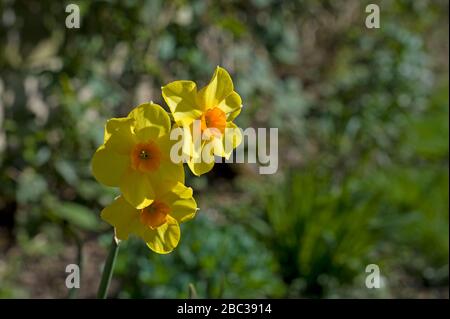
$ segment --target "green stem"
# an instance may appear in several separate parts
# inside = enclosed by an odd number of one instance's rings
[[[192,283],[189,283],[188,288],[188,298],[191,299],[197,299],[198,297],[195,287]]]
[[[73,237],[76,243],[77,249],[77,265],[79,266],[80,274],[80,278],[83,271],[82,269],[83,259],[82,251],[83,245],[81,240],[79,236],[75,230],[71,227],[67,227],[70,233]],[[73,288],[69,290],[69,293],[68,298],[71,299],[77,298],[76,297],[78,291],[78,288]]]
[[[113,272],[115,262],[118,252],[119,245],[119,241],[113,235],[113,237],[107,258],[104,267],[101,280],[98,291],[97,296],[98,299],[106,299],[108,290],[111,280]]]

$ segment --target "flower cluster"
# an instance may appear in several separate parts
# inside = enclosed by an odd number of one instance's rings
[[[242,137],[233,120],[241,112],[242,102],[240,96],[235,92],[231,78],[225,69],[218,67],[208,85],[198,91],[195,83],[191,81],[174,81],[162,87],[162,95],[170,110],[174,121],[173,126],[167,112],[160,106],[151,102],[142,104],[133,109],[126,117],[109,119],[106,124],[103,144],[96,151],[92,160],[92,171],[95,178],[102,184],[113,187],[119,187],[122,195],[116,198],[113,203],[101,211],[101,217],[115,228],[116,237],[121,240],[127,239],[131,233],[143,239],[151,250],[161,254],[169,253],[177,246],[180,239],[180,228],[179,224],[193,218],[198,210],[191,188],[185,186],[184,163],[173,161],[170,155],[175,142],[170,139],[171,131],[176,128],[183,129],[187,136],[185,140],[190,145],[201,145],[199,150],[192,147],[183,148],[183,152],[187,154],[187,164],[191,171],[198,176],[211,170],[214,164],[213,160],[200,156],[205,149],[210,156],[229,157],[233,149],[241,143]],[[195,137],[195,122],[202,133],[200,137]]]

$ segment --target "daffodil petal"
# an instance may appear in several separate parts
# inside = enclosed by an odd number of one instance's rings
[[[120,185],[120,189],[124,197],[134,208],[141,209],[151,204],[155,198],[155,194],[154,189],[151,184],[148,175],[134,170],[130,168],[123,176]]]
[[[170,153],[171,149],[173,146],[177,141],[176,140],[172,140],[170,139],[170,135],[164,135],[154,140],[153,140],[157,145],[162,154],[162,158],[166,160],[170,160]]]
[[[168,215],[166,223],[155,229],[147,227],[140,235],[144,240],[149,248],[155,252],[161,254],[166,254],[171,252],[178,245],[180,238],[180,228],[178,223],[175,219]]]
[[[135,138],[133,132],[133,128],[134,122],[132,119],[124,118],[115,118],[108,120],[108,121],[105,127],[105,145],[115,151],[123,155],[128,154],[131,150],[135,142]]]
[[[233,92],[233,83],[231,78],[228,72],[224,69],[218,66],[215,71],[209,83],[203,89],[199,91],[199,99],[200,103],[206,107],[206,109],[210,108],[215,107],[223,100],[229,95]]]
[[[160,131],[157,127],[147,127],[143,128],[136,132],[136,140],[141,143],[156,140],[160,138]],[[166,135],[161,135],[164,136]]]
[[[133,207],[121,196],[119,196],[108,206],[102,210],[101,214],[101,218],[107,222],[115,228],[116,237],[121,240],[126,240],[131,233],[135,233],[140,226],[139,216],[139,211]]]
[[[111,149],[103,145],[98,148],[94,155],[92,160],[91,165],[92,172],[97,181],[107,186],[115,187],[119,186],[123,176],[127,169],[129,165],[130,160],[128,156],[119,154]]]
[[[133,122],[132,120],[126,117],[121,117],[123,118],[112,118],[108,120],[107,121],[105,126],[104,137],[104,143],[108,142],[107,141],[114,132],[122,130],[124,128],[128,129]]]
[[[200,117],[204,109],[198,106],[196,98],[197,96],[197,88],[195,83],[191,81],[173,81],[162,88],[162,95],[173,115],[175,122],[180,125],[189,125],[194,120]]]
[[[155,190],[156,194],[161,194],[161,190],[165,190],[171,188],[179,182],[184,183],[185,177],[184,170],[182,161],[177,163],[172,161],[170,154],[171,148],[176,141],[171,141],[168,135],[165,135],[155,141],[161,153],[160,165],[156,171],[147,172],[152,185],[156,185]]]
[[[180,223],[185,222],[195,217],[195,216],[197,212],[197,204],[194,198],[190,198],[188,199],[180,199],[174,202],[173,202],[171,207],[172,211],[170,214],[173,217]]]
[[[191,142],[189,127],[181,127],[176,124],[175,123],[168,138],[168,143],[159,143],[165,145],[161,149],[168,158],[175,163],[182,163],[187,156],[189,156],[189,153]]]
[[[221,139],[217,138],[213,140],[214,146],[214,153],[216,156],[220,156],[224,157],[228,159],[235,148],[239,146],[242,141],[242,134],[241,129],[231,122],[228,122],[225,130],[223,135]]]
[[[183,148],[184,153],[189,155],[192,159],[201,159],[205,146],[210,142],[211,138],[207,139],[204,135],[206,131],[203,131],[205,132],[199,134],[195,134],[194,129],[192,124],[189,129],[187,134],[185,136],[186,140],[189,144],[182,146],[187,148]]]
[[[170,193],[174,194],[178,197],[176,198],[187,199],[188,199],[192,197],[193,195],[193,191],[191,187],[188,187],[183,184],[179,182],[173,187]]]
[[[169,160],[161,160],[160,165],[157,171],[149,172],[148,177],[152,185],[158,185],[155,188],[155,192],[160,195],[162,190],[170,189],[179,182],[184,183],[185,179],[184,169],[182,163],[177,164],[173,163]]]
[[[203,161],[197,162],[193,159],[190,159],[188,162],[188,166],[194,175],[199,176],[210,171],[213,168],[214,164],[214,160],[209,163]]]
[[[242,107],[238,109],[231,113],[227,114],[227,120],[229,121],[233,121],[240,113],[242,109]]]
[[[242,129],[240,129],[237,125],[232,122],[228,122],[225,130],[225,134],[226,138],[232,140],[233,142],[232,144],[234,149],[235,148],[237,147],[241,144],[242,140]]]
[[[233,91],[218,104],[218,106],[222,111],[226,113],[227,117],[227,121],[231,121],[240,113],[242,105],[242,101],[240,96],[239,95],[239,94],[234,91]]]
[[[151,131],[147,128],[151,128],[151,130],[157,130],[159,136],[169,133],[171,125],[169,116],[165,110],[160,106],[156,104],[152,103],[145,103],[138,106],[129,113],[128,117],[134,119],[135,122],[134,129],[136,133],[145,128],[147,131]]]
[[[197,206],[196,202],[193,197],[193,192],[192,188],[188,187],[181,183],[177,183],[171,190],[162,196],[158,199],[170,206],[170,215],[176,219],[180,223],[192,219],[195,215],[197,211]]]

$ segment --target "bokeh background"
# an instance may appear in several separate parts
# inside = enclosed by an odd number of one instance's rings
[[[96,183],[90,171],[90,158],[102,141],[104,124],[107,118],[124,116],[137,104],[151,100],[164,106],[159,87],[175,79],[191,79],[202,85],[208,81],[217,64],[229,69],[245,107],[236,122],[242,127],[279,127],[279,169],[276,175],[259,175],[256,164],[218,164],[211,173],[198,178],[188,174],[187,184],[193,187],[200,209],[197,219],[182,225],[182,238],[178,249],[169,255],[154,255],[137,237],[121,244],[110,296],[118,298],[187,298],[189,282],[195,286],[199,297],[276,298],[380,298],[448,298],[449,277],[448,117],[449,105],[449,38],[448,1],[358,1],[286,1],[264,0],[240,1],[137,1],[0,1],[0,298],[65,298],[70,294],[64,285],[66,264],[82,263],[81,287],[71,297],[94,298],[112,229],[99,219],[99,213],[119,192]],[[364,284],[366,264],[379,264],[383,283],[381,289],[367,289]],[[81,6],[81,29],[65,29],[65,6],[71,2]],[[376,2],[381,8],[381,29],[365,28],[365,5]]]

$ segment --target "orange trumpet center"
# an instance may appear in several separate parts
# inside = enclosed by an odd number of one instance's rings
[[[209,128],[213,128],[217,130],[222,134],[224,133],[226,126],[226,114],[220,108],[216,107],[213,108],[208,110],[204,113],[202,115],[200,119],[201,119],[201,127],[202,133],[205,129]]]
[[[140,221],[145,225],[153,229],[154,229],[166,223],[167,219],[167,215],[171,212],[169,206],[162,202],[155,200],[151,205],[141,210]]]
[[[144,172],[148,172],[156,170],[159,168],[161,159],[161,153],[157,145],[154,142],[150,141],[149,142],[136,144],[131,154],[131,165],[133,169],[138,170]]]

